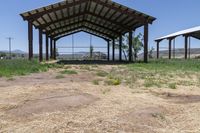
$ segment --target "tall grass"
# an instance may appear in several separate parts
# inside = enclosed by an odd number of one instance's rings
[[[159,60],[150,60],[149,63],[139,63],[131,64],[127,65],[129,74],[125,74],[128,75],[133,75],[138,78],[135,79],[138,80],[143,80],[144,82],[144,86],[147,87],[157,87],[159,88],[165,86],[163,87],[168,87],[174,89],[176,89],[177,85],[193,84],[197,84],[196,79],[195,82],[193,80],[189,80],[193,78],[191,77],[199,76],[200,68],[200,60],[192,59],[191,60],[175,59],[170,60],[166,59],[161,59]],[[135,82],[129,79],[131,78],[126,78],[130,81],[129,82]],[[126,76],[129,77],[131,76]]]
[[[0,77],[11,77],[17,75],[25,75],[31,73],[35,73],[45,71],[49,70],[48,69],[49,65],[44,64],[40,64],[38,61],[34,60],[35,61],[21,60],[0,60]]]
[[[151,71],[165,71],[169,72],[170,70],[170,72],[175,71],[183,71],[188,72],[186,71],[193,72],[199,72],[200,70],[200,60],[194,59],[189,60],[177,59],[167,60],[169,59],[162,59],[158,60],[150,60],[149,63],[145,64],[147,63],[140,63],[132,64],[128,65],[130,69],[141,70],[146,71],[144,70]]]

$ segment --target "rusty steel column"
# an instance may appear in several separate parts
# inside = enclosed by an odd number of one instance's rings
[[[129,62],[133,62],[132,61],[133,54],[132,56],[133,52],[132,50],[133,44],[133,40],[132,42],[133,38],[133,32],[131,30],[129,33]]]
[[[110,58],[110,42],[111,41],[107,40],[107,51],[108,49],[107,54],[108,54],[107,59],[109,62]]]
[[[46,61],[50,60],[49,59],[49,39],[47,34],[46,36]]]
[[[43,30],[39,29],[39,61],[42,62],[43,60],[43,38],[42,31]]]
[[[159,43],[161,42],[157,41],[157,59],[159,59],[159,46],[160,44]]]
[[[28,22],[28,39],[29,45],[28,43],[29,51],[29,60],[32,60],[33,58],[33,27],[31,22]]]
[[[115,61],[115,39],[113,39],[113,43],[112,50],[113,48],[112,56],[112,60]]]
[[[119,40],[119,61],[122,61],[122,35],[120,35]]]
[[[148,28],[148,24],[147,22],[144,26],[144,62],[147,63],[148,63],[148,33],[149,35],[148,31],[149,33]]]
[[[186,34],[185,39],[185,59],[187,59],[188,51],[188,36]]]

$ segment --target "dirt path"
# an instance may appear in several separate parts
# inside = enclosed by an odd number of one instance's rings
[[[152,133],[200,133],[200,92],[199,88],[194,86],[190,87],[179,87],[175,90],[162,88],[160,89],[156,88],[148,89],[141,87],[130,88],[123,84],[116,86],[109,86],[102,83],[98,85],[94,85],[93,82],[96,78],[100,80],[104,77],[100,77],[95,74],[95,71],[105,69],[108,73],[114,66],[94,66],[89,69],[84,66],[70,66],[70,69],[76,70],[79,74],[65,75],[61,78],[56,78],[61,70],[51,70],[45,73],[40,73],[22,77],[15,77],[14,80],[9,80],[0,78],[0,132],[15,132],[20,133],[35,132],[39,133],[68,132],[70,133],[75,132],[97,133],[108,132],[119,132]]]

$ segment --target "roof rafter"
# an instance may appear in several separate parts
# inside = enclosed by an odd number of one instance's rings
[[[81,32],[84,32],[92,35],[103,39],[106,40],[111,40],[111,38],[107,38],[100,35],[95,34],[90,31],[88,31],[84,29],[79,29],[81,30],[76,30],[66,34],[62,35],[53,39],[58,40],[64,37],[74,34]]]
[[[117,35],[120,35],[120,33],[110,28],[102,26],[102,25],[92,22],[85,20],[81,20],[83,21],[73,22],[75,23],[70,23],[70,24],[59,27],[56,28],[45,32],[50,35],[52,33],[56,31],[67,27],[72,27],[70,26],[76,25],[80,23],[87,23],[98,27],[110,32],[112,32]]]
[[[25,19],[23,20],[27,20],[32,21],[37,19],[46,14],[60,10],[67,8],[72,7],[76,5],[78,5],[89,1],[87,0],[82,0],[76,1],[72,3],[68,3],[68,1],[66,0],[65,3],[65,5],[63,5],[56,7],[46,10],[44,10],[44,11],[33,14],[30,15],[32,16],[26,16],[28,17],[23,16],[23,14],[20,15]],[[35,9],[38,10],[40,9]],[[58,2],[57,4],[59,4]],[[55,3],[54,5],[56,5]]]
[[[61,35],[59,34],[64,34],[75,30],[78,29],[85,28],[89,30],[91,30],[99,34],[104,35],[109,38],[115,38],[115,36],[110,35],[104,32],[99,31],[91,27],[82,25],[81,26],[73,27],[75,28],[65,30],[61,32],[57,33],[53,35],[51,35],[52,38],[56,38],[54,37]]]
[[[97,2],[97,3],[109,8],[109,9],[113,9],[122,13],[129,15],[131,17],[133,17],[140,21],[141,23],[145,23],[147,21],[151,23],[153,21],[150,21],[147,17],[146,19],[143,17],[139,16],[136,14],[135,14],[134,10],[132,13],[127,11],[120,8],[118,8],[114,6],[107,4],[106,3],[101,1],[102,0],[92,0],[96,2]],[[112,2],[112,4],[115,4],[115,2]]]

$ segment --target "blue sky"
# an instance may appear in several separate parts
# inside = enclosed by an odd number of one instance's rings
[[[150,34],[149,38],[149,42],[150,46],[155,46],[155,42],[153,41],[155,38],[188,28],[200,25],[200,21],[199,14],[200,10],[199,6],[200,4],[200,0],[112,0],[119,3],[153,16],[158,19],[150,26],[149,34]],[[28,49],[27,44],[27,23],[23,21],[19,14],[23,12],[54,3],[61,1],[59,0],[3,0],[2,4],[0,4],[0,17],[1,15],[0,24],[0,50],[8,50],[8,40],[5,39],[8,37],[14,37],[12,49],[19,49],[25,51]],[[90,38],[89,34],[79,33],[74,36],[75,40],[75,45],[78,46],[84,45],[85,46],[89,46]],[[71,45],[71,37],[61,39],[58,43],[58,47]],[[106,43],[101,39],[93,37],[93,45],[106,47]],[[38,52],[38,33],[35,29],[34,34],[34,52]],[[177,40],[177,47],[183,47],[184,38],[179,37]],[[199,47],[200,42],[192,38],[192,47]],[[142,32],[142,28],[137,30],[137,33]],[[162,42],[162,46],[165,47],[166,41]]]

